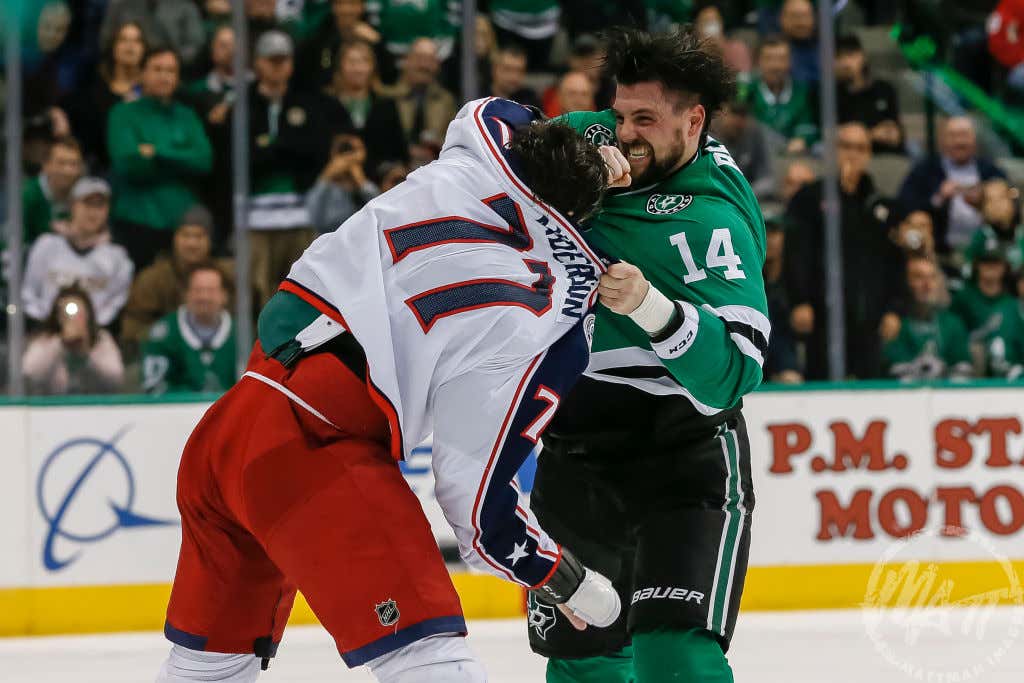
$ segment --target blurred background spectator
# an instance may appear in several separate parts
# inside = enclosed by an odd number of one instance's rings
[[[895,89],[887,81],[875,79],[871,76],[866,56],[859,38],[854,34],[837,37],[835,69],[837,84],[837,107],[839,124],[854,121],[864,124],[870,131],[874,153],[904,153],[903,132],[900,123],[898,100]]]
[[[909,293],[908,310],[900,319],[898,328],[884,344],[884,359],[887,375],[909,382],[944,378],[964,379],[972,375],[966,330],[959,317],[944,308],[944,292],[939,268],[934,261],[924,256],[913,256],[906,263],[906,287]]]
[[[973,363],[982,373],[988,364],[986,353],[989,345],[1001,327],[1005,316],[1017,305],[1008,291],[1009,267],[1000,250],[984,251],[976,257],[971,265],[972,276],[952,291],[951,311],[962,320],[967,330]]]
[[[97,324],[89,294],[76,284],[60,288],[47,313],[46,319],[38,333],[29,340],[23,357],[22,366],[27,393],[38,395],[94,394],[115,392],[121,388],[124,376],[124,370],[119,349],[111,334]]]
[[[150,331],[143,352],[143,389],[156,395],[166,392],[222,392],[231,387],[236,379],[236,351],[234,321],[227,309],[229,297],[229,285],[226,275],[213,263],[194,265],[188,272],[183,305],[155,322]]]
[[[751,116],[748,103],[740,101],[734,101],[727,104],[718,117],[713,121],[711,131],[715,138],[726,145],[737,164],[749,182],[758,198],[767,198],[774,195],[777,183],[773,159],[785,144],[780,137]]]
[[[233,272],[231,259],[211,259],[213,222],[211,212],[198,204],[185,213],[174,233],[171,253],[160,257],[151,265],[140,272],[133,283],[122,317],[120,338],[125,357],[131,360],[137,358],[137,354],[149,331],[150,326],[158,319],[177,309],[182,303],[187,284],[187,277],[192,268],[200,264],[213,263],[230,278]]]
[[[784,220],[778,217],[766,219],[766,254],[763,275],[765,283],[769,317],[772,327],[772,332],[763,370],[766,378],[770,381],[791,384],[803,382],[798,355],[797,342],[790,323],[791,310],[783,276],[786,232]]]
[[[359,40],[342,43],[338,50],[337,69],[324,93],[337,99],[348,113],[352,126],[361,139],[366,157],[365,167],[374,171],[384,162],[407,161],[410,155],[395,100],[380,93],[380,83],[376,66],[376,57],[369,43]]]
[[[989,354],[991,361],[991,371],[993,376],[1007,379],[1011,381],[1020,381],[1024,374],[1024,270],[1017,274],[1015,285],[1016,298],[1013,305],[1009,306],[1000,328],[990,343]]]
[[[421,38],[414,40],[401,62],[401,73],[395,85],[382,88],[382,93],[396,101],[404,134],[410,144],[419,143],[424,133],[439,143],[443,140],[448,125],[457,113],[455,97],[437,81],[440,65],[437,43],[432,38]]]
[[[808,0],[785,0],[782,6],[780,16],[780,28],[783,36],[789,43],[792,64],[791,69],[792,78],[798,82],[815,83],[819,81],[820,65],[816,31],[816,18],[814,5]]]
[[[107,142],[107,120],[110,112],[116,104],[136,100],[141,94],[142,62],[148,48],[146,38],[140,23],[128,22],[118,26],[103,43],[103,48],[96,78],[83,88],[67,97],[64,104],[68,114],[74,135],[81,143],[85,158],[93,172],[104,173],[111,166]]]
[[[558,0],[490,0],[490,13],[498,42],[502,45],[519,44],[528,56],[528,65],[531,70],[546,70],[549,65],[553,41],[558,30],[562,9]],[[606,23],[601,26],[608,26],[613,24]],[[612,5],[620,3],[606,3]]]
[[[591,81],[584,73],[571,71],[559,78],[556,93],[557,97],[545,110],[545,114],[550,117],[558,116],[564,113],[575,111],[595,111],[594,89]]]
[[[71,189],[83,173],[83,162],[80,148],[76,140],[70,137],[61,137],[52,143],[39,175],[26,178],[22,195],[23,225],[23,237],[25,246],[29,246],[40,235],[50,232],[65,233],[70,212]]]
[[[154,48],[144,57],[142,65],[142,98],[118,104],[109,112],[108,141],[115,192],[112,214],[115,239],[126,248],[136,268],[140,270],[153,262],[158,253],[170,248],[172,232],[182,214],[198,201],[197,186],[199,181],[211,171],[212,150],[201,121],[192,109],[172,98],[179,84],[179,63],[176,53],[166,48]]]
[[[329,2],[331,13],[321,21],[315,33],[304,41],[296,56],[296,66],[297,84],[309,89],[316,90],[327,86],[335,79],[340,67],[339,61],[343,58],[341,51],[343,44],[360,41],[374,49],[380,46],[381,34],[365,21],[365,3],[361,0],[333,0]]]
[[[410,54],[418,40],[426,37],[432,41],[438,65],[452,56],[455,43],[455,36],[461,21],[461,0],[422,0],[414,3],[403,0],[369,0],[366,4],[367,20],[381,35],[385,53],[392,64],[398,64]]]
[[[40,236],[29,250],[22,286],[22,300],[25,313],[30,319],[41,322],[51,315],[53,304],[62,288],[77,283],[90,296],[96,324],[106,327],[114,323],[127,298],[134,270],[132,263],[124,247],[111,243],[107,225],[110,208],[110,187],[103,179],[88,177],[76,182],[71,194],[71,212],[66,234],[46,233]]]
[[[842,289],[845,300],[846,348],[850,350],[847,361],[847,372],[850,377],[868,378],[877,376],[879,369],[878,329],[883,316],[900,293],[901,254],[887,237],[888,204],[877,193],[868,169],[871,158],[871,142],[867,129],[860,123],[847,123],[838,129],[838,160],[840,172],[840,207],[842,218]],[[822,220],[823,182],[815,181],[796,192],[788,206],[786,219],[791,228],[786,240],[786,288],[792,305],[791,324],[794,331],[805,339],[807,348],[806,375],[808,379],[824,379],[828,377],[826,318],[823,285],[826,281],[826,268],[823,262],[824,234]]]
[[[354,135],[343,135],[337,137],[331,151],[331,158],[306,196],[306,204],[312,227],[320,233],[333,231],[365,204],[380,194],[379,188],[367,178],[364,167],[367,157],[366,149],[361,139]]]
[[[906,210],[922,209],[935,211],[937,243],[940,253],[948,253],[952,249],[963,249],[984,221],[978,209],[981,197],[980,184],[994,178],[1005,178],[1005,173],[989,159],[978,155],[976,134],[973,122],[969,118],[961,116],[948,119],[942,129],[940,140],[941,156],[925,159],[914,166],[905,180],[900,191],[900,201]]]
[[[111,40],[117,27],[129,22],[137,24],[150,41],[171,49],[178,55],[184,70],[189,70],[202,53],[206,42],[206,34],[199,9],[193,0],[110,0],[107,6],[105,19],[101,29],[100,40],[105,43]]]
[[[292,41],[287,34],[273,29],[261,35],[255,47],[254,61],[256,80],[249,92],[250,117],[252,194],[249,215],[252,279],[256,306],[262,306],[272,295],[292,264],[313,239],[312,223],[305,202],[305,195],[327,163],[334,137],[352,130],[346,109],[336,100],[318,92],[306,91],[290,86],[294,69]]]
[[[1010,268],[1011,273],[1019,273],[1024,265],[1024,227],[1021,223],[1019,192],[1002,179],[994,179],[983,184],[980,210],[984,223],[974,234],[964,251],[966,276],[970,276],[972,263],[982,254],[988,252],[998,252]]]
[[[787,142],[786,151],[792,154],[798,154],[808,151],[818,140],[817,106],[808,84],[794,80],[791,70],[791,49],[789,43],[779,37],[770,37],[761,42],[757,55],[757,74],[746,88],[743,96],[755,117],[784,138]]]
[[[516,101],[528,106],[541,107],[541,103],[536,93],[525,85],[527,73],[527,56],[525,51],[516,44],[498,47],[491,62],[490,95]]]

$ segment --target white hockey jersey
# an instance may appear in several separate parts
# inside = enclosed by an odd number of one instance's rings
[[[589,312],[603,265],[566,218],[534,198],[516,172],[516,158],[505,148],[515,126],[533,121],[535,112],[508,100],[489,98],[467,103],[449,127],[440,159],[410,174],[406,181],[368,204],[334,232],[321,236],[294,265],[281,289],[298,296],[351,331],[368,357],[369,383],[389,409],[396,454],[406,455],[432,433],[436,497],[458,538],[463,557],[470,564],[530,587],[546,581],[559,557],[559,548],[541,529],[521,499],[513,478],[568,390],[587,365],[593,317]]]

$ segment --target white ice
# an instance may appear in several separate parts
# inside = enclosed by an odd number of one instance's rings
[[[1024,608],[1001,608],[987,612],[943,611],[886,614],[879,625],[865,625],[861,611],[761,613],[742,613],[730,656],[738,683],[900,683],[916,680],[934,682],[1019,683],[1024,680]],[[0,639],[0,681],[17,683],[149,683],[168,649],[160,633]],[[260,682],[323,683],[373,680],[362,670],[346,671],[326,633],[316,627],[290,628],[270,671],[262,676]],[[471,624],[470,644],[487,667],[492,683],[543,682],[544,660],[529,651],[522,621],[479,621]]]

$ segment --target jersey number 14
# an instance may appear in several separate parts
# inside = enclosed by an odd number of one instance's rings
[[[481,278],[448,284],[411,297],[405,300],[426,334],[439,319],[452,315],[491,306],[513,306],[523,308],[540,317],[552,307],[552,289],[555,279],[547,262],[531,259],[523,259],[527,269],[539,277],[530,287],[513,281],[495,278]],[[533,239],[527,228],[520,207],[504,193],[481,201],[505,221],[505,227],[490,225],[459,216],[451,216],[423,221],[385,230],[385,237],[395,263],[418,251],[452,243],[495,243],[509,247],[519,252],[527,252],[533,248]]]
[[[741,260],[734,250],[730,231],[726,228],[717,228],[712,231],[705,259],[706,266],[710,268],[725,268],[724,275],[727,280],[745,279],[745,274],[740,268]],[[707,278],[707,273],[705,269],[697,266],[685,233],[679,233],[670,237],[670,242],[679,249],[686,271],[683,279],[685,284],[689,284],[703,280]]]

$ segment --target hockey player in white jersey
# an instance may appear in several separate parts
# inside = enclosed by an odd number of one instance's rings
[[[620,612],[619,598],[605,578],[584,568],[545,533],[522,500],[514,476],[587,362],[596,283],[604,267],[574,225],[595,208],[608,184],[628,185],[628,163],[614,147],[597,150],[565,126],[536,122],[536,112],[506,100],[491,98],[468,103],[450,126],[441,157],[365,207],[333,233],[322,236],[305,252],[259,317],[259,339],[242,380],[207,412],[185,447],[177,484],[184,537],[164,631],[174,645],[158,681],[253,681],[276,651],[297,589],[301,590],[349,666],[367,665],[381,682],[482,682],[485,674],[464,643],[466,627],[457,595],[420,506],[396,464],[432,432],[436,497],[457,536],[462,556],[470,565],[526,587],[570,616],[579,627],[609,625]]]

